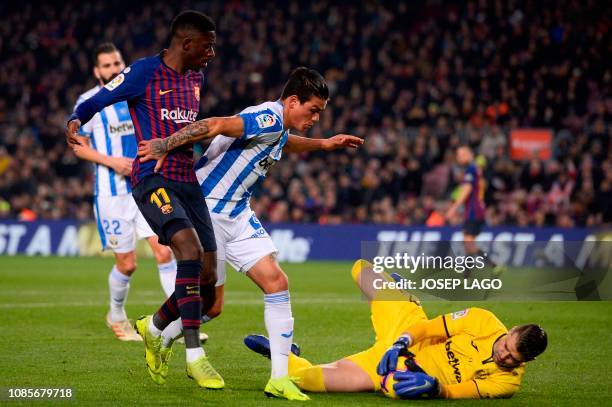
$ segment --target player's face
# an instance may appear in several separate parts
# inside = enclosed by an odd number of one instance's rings
[[[513,368],[519,366],[523,361],[521,354],[518,352],[517,347],[519,334],[511,330],[508,334],[497,341],[494,346],[493,357],[493,361],[499,366],[505,368]]]
[[[201,70],[206,68],[208,63],[215,57],[216,34],[214,31],[203,33],[192,31],[185,39],[184,46],[185,56],[185,60],[187,68],[193,70]]]
[[[125,68],[125,64],[119,52],[115,51],[115,52],[99,54],[97,58],[97,64],[94,68],[94,76],[104,85],[111,81],[114,78]]]
[[[468,165],[472,160],[472,154],[471,152],[468,148],[462,147],[458,149],[457,148],[456,157],[457,163],[462,166]]]
[[[319,121],[321,112],[326,108],[327,100],[314,96],[313,96],[307,101],[301,104],[296,95],[288,97],[287,110],[288,127],[296,130],[302,132],[306,131],[313,127],[315,123]]]

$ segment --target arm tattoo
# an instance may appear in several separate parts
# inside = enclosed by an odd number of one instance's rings
[[[152,154],[156,156],[160,157],[165,153],[168,151],[167,145],[168,143],[168,139],[156,139],[152,140],[151,145]]]
[[[169,137],[165,139],[166,143],[166,152],[185,144],[193,143],[209,135],[209,131],[208,120],[204,119],[204,120],[197,121],[186,126]]]

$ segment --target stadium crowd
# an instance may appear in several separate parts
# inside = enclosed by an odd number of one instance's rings
[[[66,145],[63,130],[77,96],[94,85],[91,54],[97,43],[110,40],[120,48],[128,64],[143,56],[156,54],[165,46],[170,19],[181,9],[195,8],[208,13],[217,21],[217,56],[208,69],[201,116],[233,114],[247,106],[278,97],[285,78],[294,67],[305,64],[325,74],[332,94],[328,107],[309,136],[324,137],[347,132],[367,139],[361,150],[286,156],[272,169],[251,203],[262,221],[280,222],[432,224],[432,213],[443,213],[462,174],[454,164],[453,147],[466,143],[474,148],[486,179],[487,222],[491,225],[594,226],[612,223],[612,68],[606,61],[611,49],[611,11],[602,1],[464,1],[447,4],[439,0],[419,2],[369,1],[358,6],[329,1],[248,2],[242,1],[189,3],[96,1],[83,2],[69,1],[37,4],[9,2],[1,3],[0,59],[0,218],[39,219],[92,219],[92,166],[78,160]],[[509,131],[523,127],[542,127],[554,130],[553,159],[516,161],[509,158]]]

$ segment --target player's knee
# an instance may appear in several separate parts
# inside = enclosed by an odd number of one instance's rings
[[[159,245],[153,251],[154,256],[158,264],[162,264],[170,262],[172,259],[172,253],[170,249],[168,247]]]
[[[280,272],[272,274],[266,282],[264,288],[266,293],[273,293],[288,290],[289,286],[288,279],[284,272],[280,271]]]
[[[117,259],[116,262],[116,266],[119,271],[124,274],[128,276],[129,276],[134,273],[137,267],[137,264],[135,259],[129,258],[125,258],[123,259]]]
[[[200,275],[200,285],[215,285],[218,280],[217,273],[217,269],[216,252],[205,251],[203,254],[201,259],[203,267],[202,271]]]

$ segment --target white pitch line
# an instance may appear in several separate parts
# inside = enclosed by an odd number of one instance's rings
[[[20,308],[24,309],[35,308],[47,308],[70,307],[97,307],[108,306],[107,302],[97,301],[90,301],[88,302],[46,302],[24,303],[0,303],[0,309],[16,309]],[[359,298],[354,299],[332,298],[306,298],[298,301],[292,300],[293,305],[324,304],[349,304],[366,303]],[[231,305],[262,305],[264,300],[254,300],[227,300],[224,304]],[[160,306],[161,300],[156,301],[129,301],[129,305]]]

